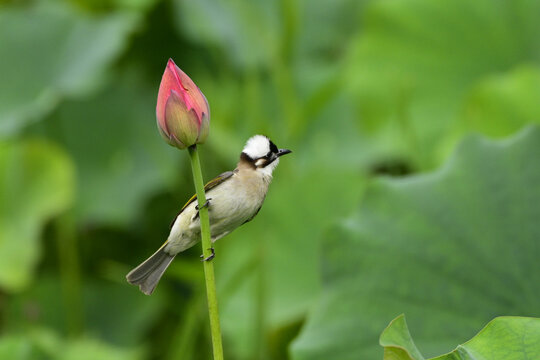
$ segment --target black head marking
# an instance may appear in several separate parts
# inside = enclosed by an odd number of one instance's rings
[[[276,154],[278,153],[278,149],[276,145],[269,139],[270,146],[270,150],[271,152]]]
[[[240,156],[240,161],[246,164],[248,164],[252,167],[255,168],[255,159],[251,158],[249,155],[244,152],[242,152]]]

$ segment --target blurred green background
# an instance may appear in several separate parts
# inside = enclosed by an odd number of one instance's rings
[[[163,143],[155,124],[155,103],[161,77],[169,56],[197,83],[211,104],[211,134],[201,150],[205,180],[234,167],[244,142],[255,133],[267,134],[279,146],[294,150],[279,166],[264,207],[256,219],[217,243],[215,264],[226,359],[382,359],[377,338],[389,321],[404,312],[419,348],[428,356],[443,353],[471,338],[486,322],[499,315],[540,316],[540,186],[540,132],[534,124],[540,122],[540,2],[536,0],[249,0],[121,0],[9,1],[0,4],[0,359],[210,359],[211,349],[199,245],[177,257],[151,298],[125,282],[125,274],[152,253],[166,239],[171,221],[194,191],[187,155]]]

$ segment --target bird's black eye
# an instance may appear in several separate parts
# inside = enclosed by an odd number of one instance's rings
[[[271,141],[270,142],[270,152],[277,153],[278,153],[278,149],[276,145]]]

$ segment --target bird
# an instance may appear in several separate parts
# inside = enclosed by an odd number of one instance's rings
[[[289,149],[280,149],[265,135],[256,135],[249,138],[242,151],[235,170],[222,173],[205,185],[207,201],[204,205],[208,207],[211,237],[212,243],[227,235],[240,226],[252,220],[259,212],[262,206],[272,179],[272,175],[278,164],[281,156],[291,153]],[[177,254],[188,249],[200,241],[201,237],[200,228],[199,209],[195,194],[183,207],[175,219],[171,228],[169,236],[165,242],[156,252],[126,275],[126,279],[130,284],[137,285],[142,292],[147,295],[152,294],[163,274]],[[212,260],[215,254],[212,247],[212,255],[202,260],[206,261]]]

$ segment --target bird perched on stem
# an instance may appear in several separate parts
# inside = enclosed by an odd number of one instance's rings
[[[262,206],[272,179],[272,174],[279,162],[280,157],[292,151],[285,149],[278,149],[270,139],[261,135],[255,135],[248,140],[241,154],[236,168],[232,171],[225,172],[209,182],[205,187],[210,224],[210,230],[212,242],[216,241],[252,219],[256,216]],[[182,209],[173,224],[167,240],[155,253],[125,276],[128,282],[138,286],[142,292],[148,295],[153,292],[161,277],[176,255],[198,243],[201,238],[200,230],[199,211],[196,200],[194,195]],[[211,260],[215,255],[212,248],[212,255],[202,261]]]

